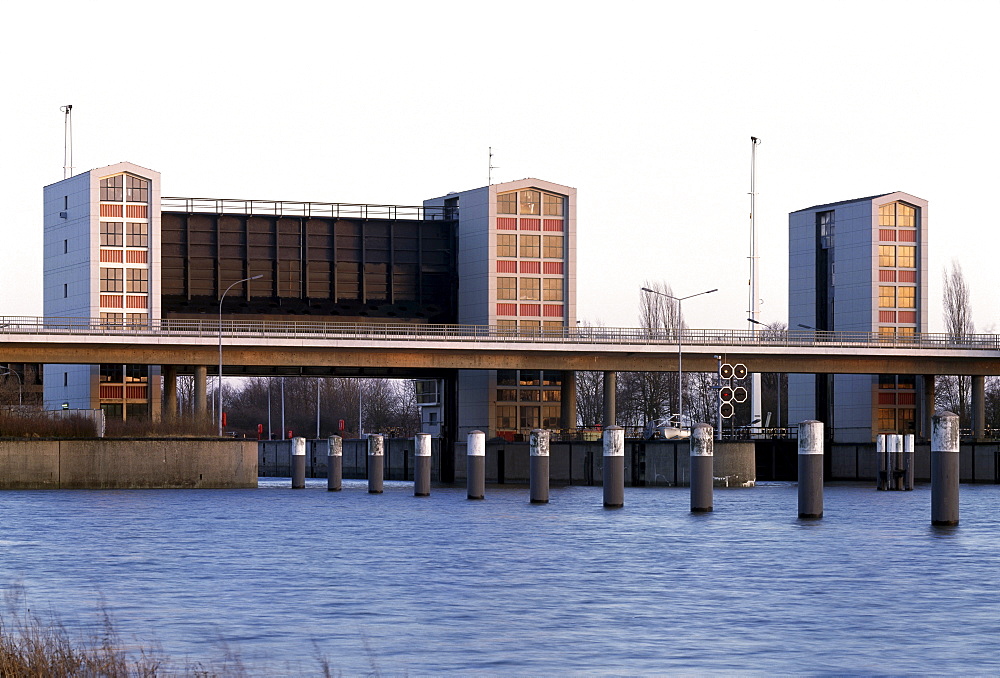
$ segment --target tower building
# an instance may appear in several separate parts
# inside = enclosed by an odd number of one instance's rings
[[[869,197],[809,207],[789,214],[789,330],[808,328],[821,332],[851,332],[874,333],[889,340],[899,340],[927,330],[927,251],[928,201],[900,191]],[[836,442],[870,442],[880,433],[922,433],[920,378],[903,375],[788,375],[789,421],[818,419],[826,423]]]

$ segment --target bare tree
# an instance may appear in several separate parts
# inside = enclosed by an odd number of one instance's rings
[[[945,328],[950,337],[956,341],[963,340],[975,332],[971,311],[970,291],[960,264],[957,260],[952,260],[950,268],[943,271],[944,290],[943,295]],[[935,382],[936,407],[951,410],[959,415],[960,426],[967,427],[971,425],[971,376],[939,376]]]

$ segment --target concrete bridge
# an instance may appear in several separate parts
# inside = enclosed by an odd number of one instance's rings
[[[955,336],[927,333],[906,337],[857,332],[711,330],[685,329],[680,332],[629,328],[565,328],[561,331],[511,329],[488,326],[373,323],[369,324],[304,322],[158,320],[143,324],[109,324],[93,319],[0,317],[0,361],[58,364],[126,363],[218,368],[220,342],[224,349],[224,375],[308,374],[313,376],[370,374],[412,376],[417,372],[459,369],[540,369],[614,371],[676,371],[679,351],[683,353],[683,370],[695,372],[715,372],[718,356],[730,363],[742,362],[755,372],[853,374],[1000,375],[1000,334]]]

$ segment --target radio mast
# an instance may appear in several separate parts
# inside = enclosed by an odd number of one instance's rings
[[[72,105],[66,105],[59,108],[64,114],[64,174],[63,179],[73,176],[73,170],[72,131]]]

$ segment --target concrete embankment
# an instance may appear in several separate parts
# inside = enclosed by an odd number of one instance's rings
[[[625,441],[625,482],[631,486],[687,486],[690,481],[690,445],[685,441]],[[556,485],[602,485],[603,446],[600,441],[588,442],[550,442],[550,482]],[[485,470],[487,483],[528,484],[530,461],[529,444],[492,441],[486,444]],[[754,447],[752,443],[734,442],[717,442],[715,446],[715,487],[738,487],[753,486],[755,479]],[[384,479],[389,480],[412,480],[414,465],[414,443],[412,439],[386,439],[384,456]],[[262,476],[291,477],[290,441],[262,441],[259,448],[258,465]],[[343,478],[366,479],[368,457],[364,440],[343,440]],[[326,478],[327,440],[307,440],[307,477]],[[460,442],[454,450],[455,483],[464,483],[466,479],[466,445]],[[432,478],[440,481],[441,454],[440,439],[433,439]]]
[[[256,441],[165,439],[74,439],[68,440],[0,440],[0,489],[81,489],[256,488],[258,478]]]
[[[828,443],[825,448],[825,479],[830,480],[876,482],[878,467],[875,443]],[[1000,483],[1000,443],[961,443],[959,454],[960,464],[960,482],[965,483]],[[757,475],[760,480],[796,481],[796,467],[797,449],[795,440],[757,441]],[[917,482],[930,482],[930,444],[918,442],[914,447],[914,477]]]

